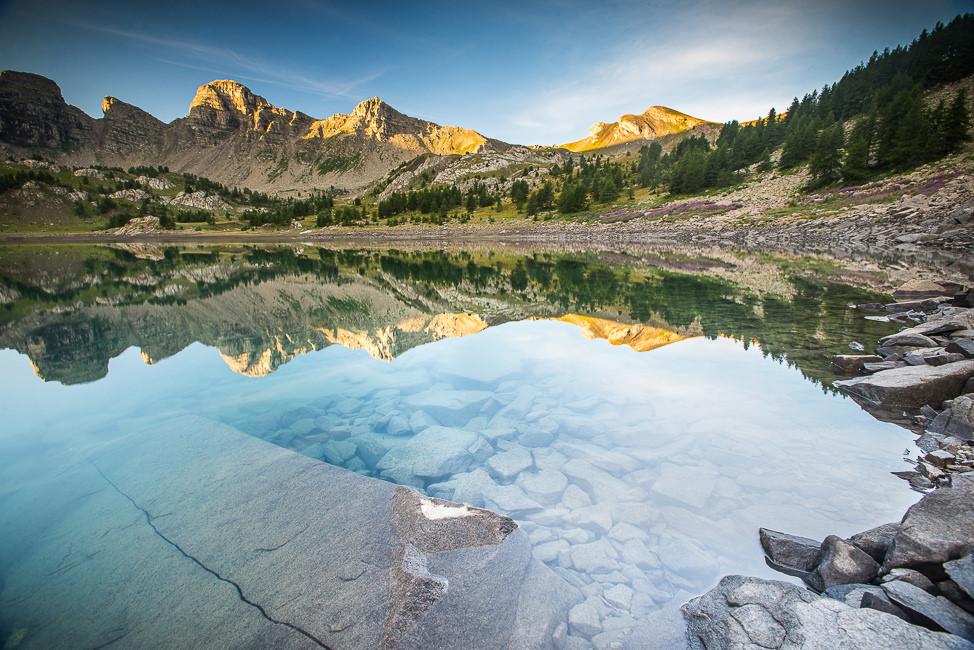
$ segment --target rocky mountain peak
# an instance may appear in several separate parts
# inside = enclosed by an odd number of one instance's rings
[[[375,96],[358,103],[354,108],[351,115],[361,118],[364,122],[373,124],[391,118],[396,118],[403,117],[403,114],[398,111],[379,97]]]
[[[708,124],[706,120],[694,117],[664,106],[653,105],[640,114],[626,114],[621,116],[614,122],[596,122],[590,127],[588,136],[580,140],[564,144],[559,146],[577,152],[592,150],[640,140],[649,140],[686,131],[700,124]]]
[[[58,102],[64,102],[59,86],[52,80],[37,74],[3,69],[0,73],[0,88],[6,93],[16,92],[20,94],[33,96],[36,100],[54,100]]]
[[[250,115],[262,108],[272,108],[271,104],[264,98],[255,94],[247,87],[233,80],[214,80],[199,87],[190,105],[190,113],[201,107],[222,111],[239,113],[243,115]]]

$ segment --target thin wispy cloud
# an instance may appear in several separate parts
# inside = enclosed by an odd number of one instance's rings
[[[170,58],[160,59],[170,64],[231,76],[238,76],[250,80],[279,85],[328,97],[352,97],[355,89],[383,75],[389,68],[379,69],[353,79],[327,80],[313,78],[296,71],[293,67],[284,67],[223,47],[218,47],[186,39],[165,37],[111,26],[82,22],[75,25],[88,30],[107,34],[132,41],[169,50],[180,55],[190,54],[194,57],[223,63],[222,67],[202,67],[197,64]]]

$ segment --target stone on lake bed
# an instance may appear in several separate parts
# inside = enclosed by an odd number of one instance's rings
[[[430,478],[444,477],[465,471],[473,460],[473,452],[482,438],[474,432],[440,426],[435,426],[426,429],[388,452],[376,466],[383,474],[397,481],[407,480],[411,477]]]
[[[409,396],[405,401],[410,407],[424,411],[442,425],[449,426],[461,426],[477,415],[491,398],[492,392],[476,390],[443,390],[434,388]]]
[[[646,540],[649,536],[642,530],[627,522],[620,522],[613,526],[609,533],[610,539],[623,543],[633,539]]]
[[[631,588],[623,584],[618,584],[603,592],[603,598],[606,603],[615,608],[628,611],[631,605],[634,593]]]
[[[572,633],[587,639],[592,637],[599,633],[602,629],[598,610],[586,601],[573,607],[569,612],[569,629]]]
[[[662,464],[660,475],[651,488],[652,492],[698,509],[703,508],[709,501],[716,483],[716,477],[700,473],[693,468],[683,466],[668,462]]]
[[[499,479],[507,481],[512,479],[525,470],[533,466],[533,458],[530,451],[523,447],[516,445],[510,449],[493,455],[488,458],[486,462],[489,472]]]
[[[402,436],[407,435],[413,432],[409,419],[399,413],[389,418],[385,428],[387,434],[397,436]]]
[[[717,573],[718,565],[714,557],[700,548],[697,544],[686,538],[669,537],[661,541],[656,550],[661,565],[665,567],[667,571],[690,581],[701,581],[713,579]]]
[[[569,484],[562,495],[561,500],[562,505],[570,510],[591,505],[591,500],[587,493],[576,485]]]
[[[568,542],[563,539],[558,539],[552,541],[544,542],[533,547],[534,556],[539,560],[543,562],[550,563],[556,561],[560,552],[569,550],[570,546]]]
[[[537,472],[523,472],[518,479],[518,483],[528,496],[545,505],[554,505],[560,501],[563,493],[568,485],[568,481],[564,474],[556,470],[543,469]]]
[[[834,386],[841,391],[874,407],[895,408],[918,408],[926,404],[936,406],[959,395],[966,381],[974,375],[974,360],[968,360],[939,366],[909,366],[881,371],[869,376],[834,382]]]
[[[526,495],[522,489],[515,485],[497,485],[496,483],[483,494],[484,501],[489,507],[497,509],[506,514],[513,516],[521,516],[543,510],[543,506]]]
[[[328,462],[335,465],[340,465],[349,460],[356,454],[357,448],[356,444],[347,440],[342,441],[338,440],[330,440],[322,444],[322,458]]]
[[[570,551],[572,563],[576,569],[585,573],[607,573],[618,569],[617,553],[613,547],[604,540],[600,539],[590,543],[573,545]]]

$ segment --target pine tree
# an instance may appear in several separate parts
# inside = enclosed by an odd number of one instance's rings
[[[820,186],[829,184],[839,179],[842,166],[841,149],[843,142],[843,128],[841,123],[834,123],[821,130],[817,137],[814,152],[811,158],[809,167],[812,177],[811,186]]]
[[[842,179],[849,183],[860,183],[866,180],[869,175],[870,156],[876,120],[874,114],[862,117],[856,124],[851,133],[841,171]]]
[[[955,97],[945,115],[942,134],[945,145],[945,153],[951,153],[956,152],[964,142],[970,141],[971,137],[969,132],[970,126],[970,114],[967,107],[966,89],[962,88]]]

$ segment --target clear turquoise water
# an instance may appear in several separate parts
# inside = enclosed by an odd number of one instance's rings
[[[912,433],[872,417],[828,389],[822,368],[848,341],[884,335],[886,325],[865,322],[844,305],[874,294],[782,272],[772,290],[748,288],[701,270],[661,272],[658,266],[566,257],[552,260],[552,269],[574,262],[588,295],[531,279],[511,278],[512,270],[533,265],[508,255],[482,283],[430,271],[425,277],[392,271],[403,259],[385,259],[363,269],[360,257],[325,274],[268,256],[239,283],[226,280],[254,261],[231,256],[206,269],[181,261],[144,262],[124,256],[101,268],[100,251],[81,255],[87,278],[53,272],[46,288],[30,287],[8,271],[2,338],[8,348],[0,353],[0,452],[4,468],[0,484],[0,573],[29,555],[38,530],[12,505],[72,457],[128,432],[131,423],[145,417],[200,416],[355,472],[509,514],[528,533],[536,556],[582,590],[606,620],[633,621],[701,593],[727,572],[781,577],[765,567],[756,538],[759,526],[815,537],[850,534],[897,518],[918,496],[889,472],[903,468],[903,451],[912,448]],[[682,336],[677,342],[644,352],[586,335],[576,324],[532,318],[577,313],[663,327]],[[489,327],[459,338],[432,333],[429,317],[451,313],[471,314]],[[426,269],[471,266],[445,254],[425,254]],[[188,287],[194,294],[175,302],[159,301],[169,286]],[[3,617],[7,630],[17,629],[17,603],[4,600]],[[48,503],[78,496],[37,491]],[[361,349],[327,343],[336,337]],[[98,291],[84,292],[93,277]]]

